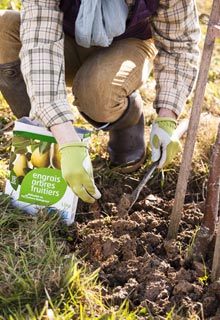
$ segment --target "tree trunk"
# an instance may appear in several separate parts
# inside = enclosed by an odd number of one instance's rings
[[[195,90],[191,115],[190,117],[189,128],[184,149],[182,163],[180,169],[176,190],[174,205],[171,215],[170,225],[168,231],[167,239],[176,239],[178,232],[179,225],[181,218],[184,202],[187,186],[187,184],[191,169],[191,163],[196,139],[196,135],[203,103],[208,73],[210,65],[215,42],[215,38],[220,36],[218,22],[219,24],[220,10],[220,0],[213,0],[212,8],[209,20],[209,24],[207,30],[200,66],[198,77]]]

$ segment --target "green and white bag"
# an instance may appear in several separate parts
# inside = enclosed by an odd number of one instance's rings
[[[62,177],[60,166],[60,155],[56,141],[51,132],[46,128],[41,126],[36,122],[32,122],[25,117],[15,122],[9,168],[9,176],[6,182],[5,193],[11,196],[12,204],[30,214],[36,214],[42,208],[47,208],[48,212],[59,212],[68,226],[74,222],[78,199],[73,193]],[[81,128],[75,128],[82,141],[89,142],[91,132]]]

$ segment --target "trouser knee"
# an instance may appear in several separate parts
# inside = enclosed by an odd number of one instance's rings
[[[100,82],[96,83],[94,77],[87,78],[81,79],[76,76],[77,81],[78,82],[74,81],[73,92],[75,99],[74,103],[77,107],[80,113],[87,119],[91,119],[99,124],[107,123],[111,123],[116,121],[120,118],[127,108],[128,104],[128,97],[125,93],[120,95],[113,94],[111,88],[108,84],[104,83],[100,80]]]
[[[90,118],[100,123],[108,122],[112,123],[118,120],[124,113],[128,106],[128,98],[130,94],[139,88],[147,79],[152,67],[152,62],[156,53],[155,47],[151,39],[145,41],[137,39],[130,38],[114,42],[110,47],[101,49],[96,52],[85,61],[77,72],[73,84],[73,93],[75,97],[75,103],[81,113],[85,114]]]

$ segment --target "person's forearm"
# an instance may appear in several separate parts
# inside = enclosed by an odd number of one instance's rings
[[[77,142],[81,141],[76,131],[73,126],[71,121],[69,121],[63,123],[51,126],[50,129],[54,136],[59,146],[61,146],[67,143],[76,142]]]
[[[160,108],[158,113],[158,117],[168,117],[176,120],[177,116],[173,111],[165,108]]]

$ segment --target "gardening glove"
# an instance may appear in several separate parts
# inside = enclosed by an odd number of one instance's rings
[[[72,143],[64,144],[59,148],[61,156],[61,167],[62,175],[64,179],[70,187],[75,194],[85,202],[94,203],[96,199],[100,199],[101,195],[99,191],[95,185],[93,175],[93,170],[91,161],[86,143],[82,142],[74,142]]]
[[[175,132],[176,126],[176,122],[174,119],[166,117],[158,117],[152,125],[150,136],[150,142],[152,149],[152,163],[160,159],[159,163],[158,168],[166,167],[172,160],[175,156],[181,149],[181,145],[178,137]]]

